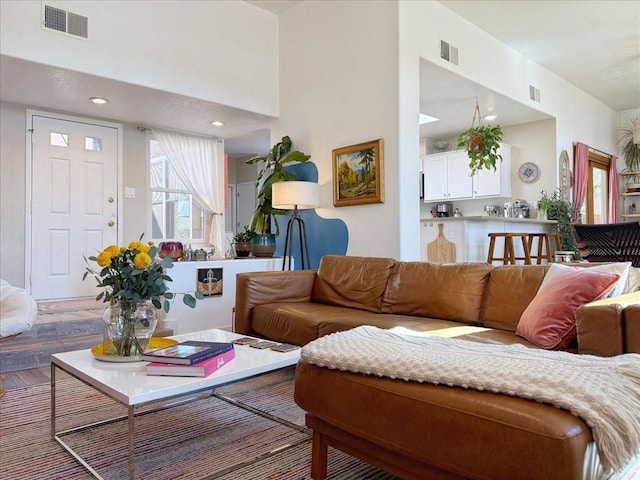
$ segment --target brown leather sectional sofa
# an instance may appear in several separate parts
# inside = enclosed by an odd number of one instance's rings
[[[492,393],[369,376],[323,368],[300,361],[297,370],[295,400],[307,413],[306,422],[313,431],[312,477],[319,480],[326,476],[326,449],[328,444],[407,479],[471,478],[476,479],[573,479],[594,478],[600,466],[589,426],[569,412],[537,402]],[[514,333],[520,317],[538,290],[548,266],[491,266],[487,264],[471,263],[442,265],[377,258],[325,256],[318,271],[264,272],[237,275],[235,331],[301,345],[324,335],[366,324],[384,328],[400,326],[420,331],[435,331],[475,342],[534,345]],[[576,313],[578,340],[570,351],[605,356],[640,351],[640,292],[584,304]]]

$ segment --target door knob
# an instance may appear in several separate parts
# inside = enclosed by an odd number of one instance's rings
[[[109,196],[107,200],[109,203],[113,203],[114,202],[114,198],[111,196],[110,197]]]
[[[111,219],[108,223],[108,226],[111,227],[115,225],[115,222],[112,220]]]

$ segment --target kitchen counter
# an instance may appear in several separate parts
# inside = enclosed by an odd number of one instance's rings
[[[515,218],[499,216],[479,215],[478,216],[421,218],[420,222],[421,242],[421,260],[428,260],[427,245],[438,237],[438,225],[442,224],[445,239],[455,244],[455,262],[486,262],[489,248],[489,233],[506,232],[541,233],[555,231],[556,220],[540,220],[536,218]],[[516,256],[523,256],[521,242],[515,242]],[[503,245],[500,241],[496,246],[497,252],[502,252]],[[438,261],[438,259],[431,259],[431,261]],[[533,248],[538,248],[536,243]]]
[[[449,217],[434,217],[422,218],[420,222],[448,222],[471,221],[493,221],[503,223],[518,223],[531,224],[554,225],[558,222],[554,220],[542,220],[535,218],[525,218],[507,217],[499,216],[479,215],[477,216]]]

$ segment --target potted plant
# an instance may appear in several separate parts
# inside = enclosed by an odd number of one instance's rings
[[[537,202],[537,218],[543,220],[547,220],[547,213],[549,206],[551,203],[551,198],[547,195],[546,191],[543,190],[540,197]]]
[[[255,236],[255,232],[252,230],[250,230],[248,226],[245,226],[243,231],[236,233],[233,238],[233,245],[235,252],[236,257],[247,257],[250,255],[252,248],[252,241]]]
[[[548,199],[547,218],[556,221],[556,230],[560,235],[560,240],[562,251],[573,251],[575,256],[579,256],[576,242],[570,225],[576,213],[575,207],[569,202],[562,200],[559,189],[556,189],[551,196],[547,196],[546,192],[542,191],[543,197]]]
[[[305,162],[311,157],[299,151],[291,151],[292,143],[290,137],[286,136],[279,142],[275,144],[266,156],[257,156],[247,161],[248,164],[262,163],[255,183],[259,187],[258,194],[258,204],[253,214],[250,227],[255,233],[252,243],[252,251],[254,256],[263,257],[271,257],[275,249],[275,238],[279,233],[279,226],[276,215],[285,215],[289,211],[272,208],[272,185],[277,182],[298,180],[296,175],[284,169],[285,164],[296,162]],[[276,231],[272,233],[272,220]]]
[[[464,148],[469,158],[470,177],[475,175],[479,169],[491,169],[496,170],[496,164],[498,160],[502,161],[502,157],[499,153],[500,143],[502,139],[502,131],[500,126],[483,125],[479,110],[478,102],[477,101],[471,127],[460,134],[457,139],[457,148]],[[476,127],[476,117],[479,121]]]

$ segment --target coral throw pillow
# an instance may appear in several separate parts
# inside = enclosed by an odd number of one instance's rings
[[[574,269],[560,272],[539,289],[535,297],[522,314],[516,330],[516,334],[543,348],[550,349],[562,349],[567,347],[577,338],[575,318],[575,311],[584,304],[607,296],[615,286],[620,276],[616,274],[590,271],[589,269]]]

